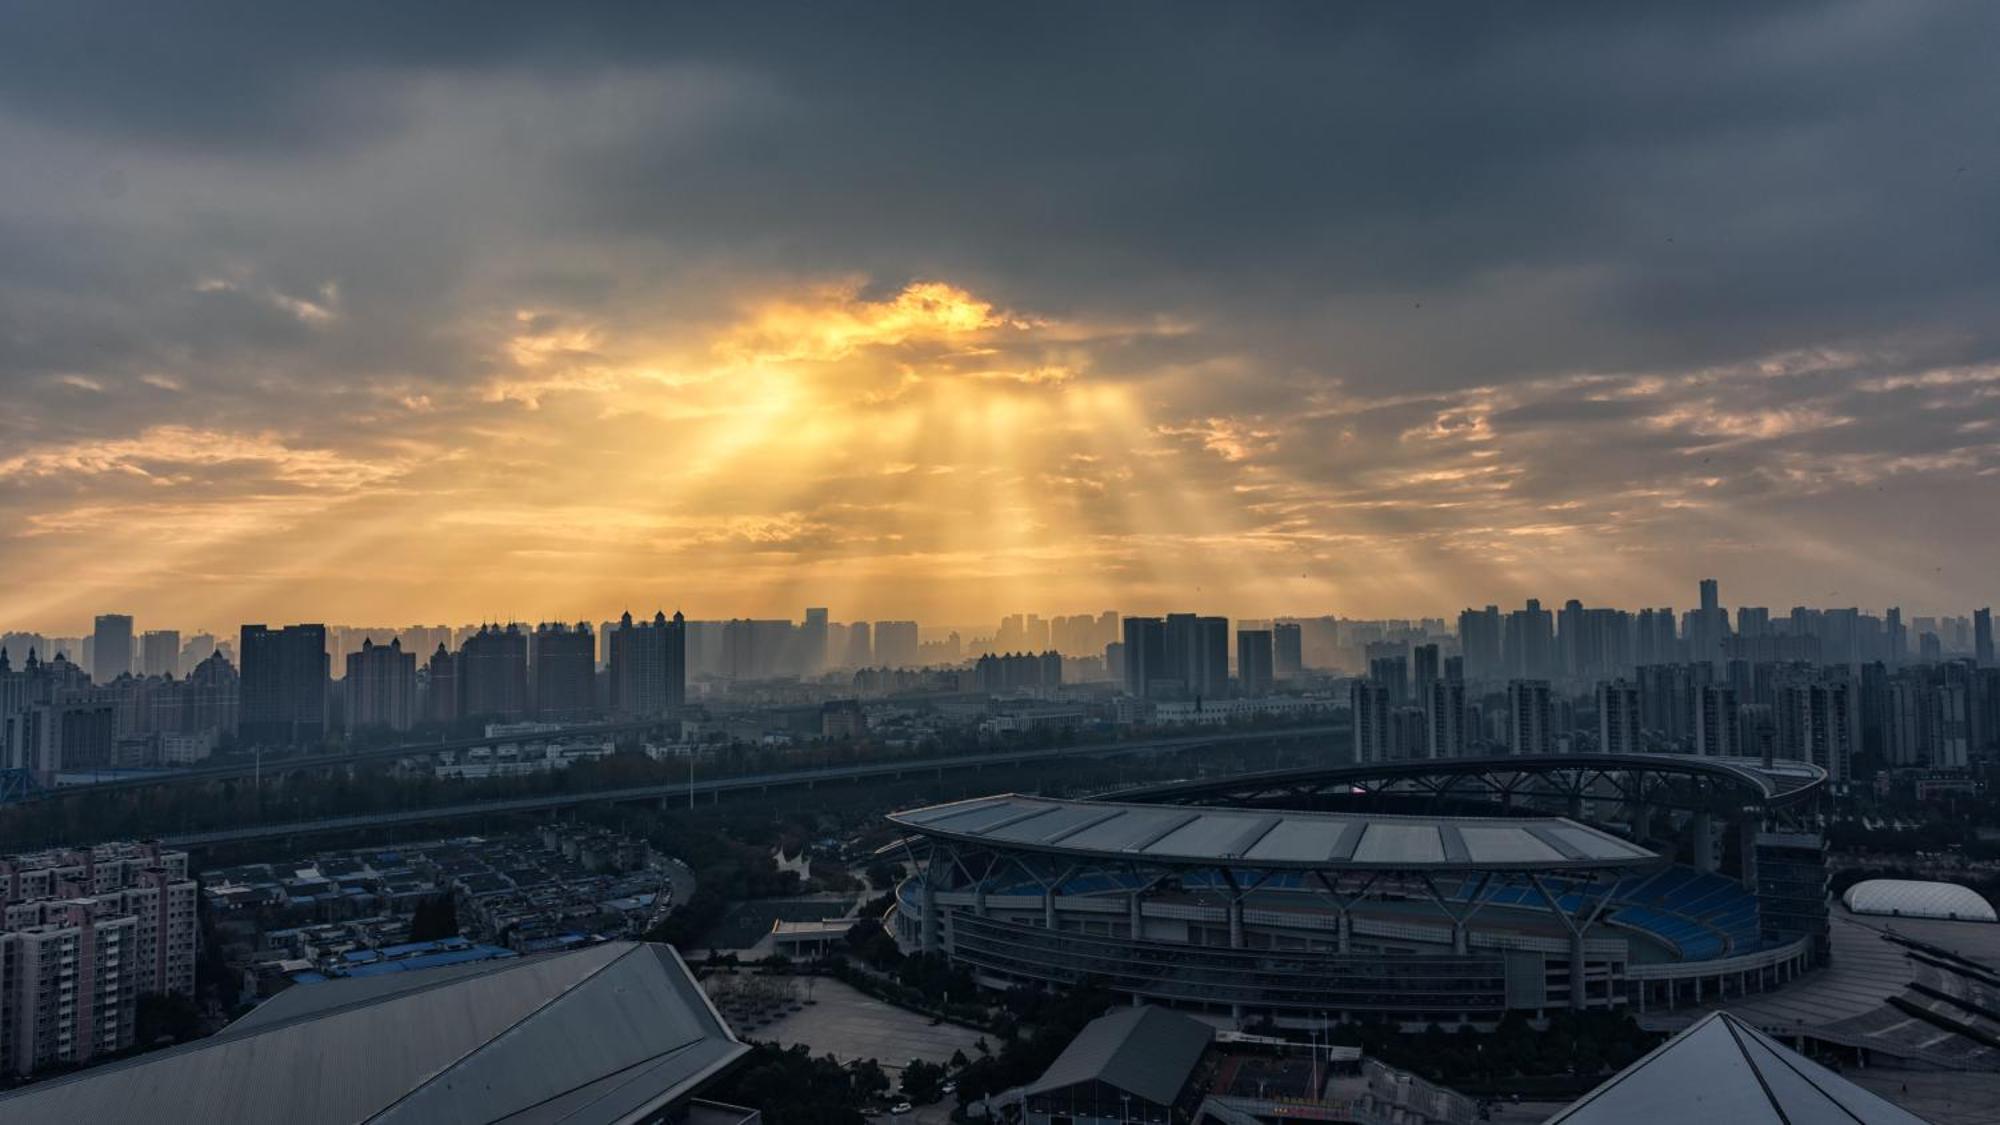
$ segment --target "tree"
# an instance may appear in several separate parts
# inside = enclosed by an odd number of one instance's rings
[[[901,1090],[913,1103],[927,1104],[936,1100],[940,1095],[940,1087],[947,1074],[942,1066],[919,1059],[912,1059],[902,1072]]]

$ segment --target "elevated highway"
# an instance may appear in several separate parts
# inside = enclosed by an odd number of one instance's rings
[[[1305,727],[1219,732],[1163,738],[818,767],[583,792],[560,793],[292,822],[263,824],[165,836],[164,842],[181,847],[196,847],[437,822],[481,816],[539,811],[601,803],[718,800],[722,794],[906,778],[994,768],[1012,768],[1072,760],[1089,760],[1247,746],[1291,744],[1329,740],[1350,730],[1344,723]]]

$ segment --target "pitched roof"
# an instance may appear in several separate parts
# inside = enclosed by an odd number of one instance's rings
[[[1038,1080],[1024,1090],[1027,1095],[1039,1094],[1088,1081],[1100,1081],[1158,1105],[1172,1105],[1212,1037],[1213,1029],[1208,1025],[1166,1009],[1149,1006],[1119,1009],[1089,1023]]]
[[[1697,1121],[1784,1125],[1816,1125],[1821,1122],[1869,1125],[1923,1125],[1917,1117],[1785,1047],[1734,1016],[1719,1011],[1704,1017],[1549,1120],[1548,1125],[1643,1125]]]
[[[210,1038],[0,1095],[0,1122],[58,1120],[167,1125],[225,1120],[280,1121],[292,1125],[511,1122],[609,1123],[679,1098],[747,1051],[715,1012],[672,948],[617,941],[568,953],[296,986]]]

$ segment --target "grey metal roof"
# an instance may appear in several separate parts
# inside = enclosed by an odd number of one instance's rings
[[[1852,1125],[1921,1125],[1923,1120],[1788,1049],[1734,1016],[1719,1011],[1702,1019],[1549,1120],[1549,1125],[1648,1125],[1652,1123],[1727,1122],[1737,1125],[1812,1125],[1837,1122]]]
[[[748,1050],[723,1023],[671,947],[618,941],[567,953],[293,987],[213,1037],[0,1096],[0,1123],[56,1121],[177,1125],[224,1121],[272,1121],[289,1125],[535,1123],[595,1124],[627,1121],[680,1097]]]
[[[1148,1006],[1120,1009],[1090,1022],[1037,1081],[1024,1089],[1024,1095],[1038,1094],[1097,1080],[1161,1106],[1172,1105],[1212,1037],[1213,1027],[1167,1009]]]
[[[1664,862],[1650,851],[1608,833],[1558,817],[1508,818],[1422,817],[1072,801],[1006,794],[893,813],[888,819],[918,834],[1071,856],[1193,865],[1227,864],[1270,869],[1483,870],[1570,870],[1649,866]]]

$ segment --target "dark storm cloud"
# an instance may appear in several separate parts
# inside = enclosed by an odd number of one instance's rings
[[[1725,498],[1744,515],[1803,521],[1804,497],[1848,489],[1840,520],[1862,522],[1915,473],[1955,499],[1991,491],[1996,399],[1970,384],[1868,388],[1868,381],[1992,362],[2000,348],[1999,8],[1974,3],[1407,5],[265,5],[0,3],[0,385],[0,441],[11,447],[123,442],[168,425],[207,441],[202,489],[256,492],[258,472],[338,457],[337,486],[381,483],[348,462],[440,460],[563,388],[613,399],[602,365],[645,361],[643,344],[716,338],[750,298],[855,276],[858,300],[888,301],[913,279],[944,279],[1003,309],[1077,326],[1031,359],[1134,391],[1188,467],[1191,494],[1270,496],[1270,530],[1310,503],[1479,496],[1482,504],[1312,527],[1315,534],[1452,536],[1562,517],[1606,536]],[[41,516],[36,496],[132,503],[178,477],[121,454],[4,481],[0,517]],[[559,350],[570,368],[514,396],[494,392],[518,335]],[[1060,479],[1086,496],[1117,495],[1107,478],[1079,470]],[[1758,364],[1816,355],[1775,377]]]

